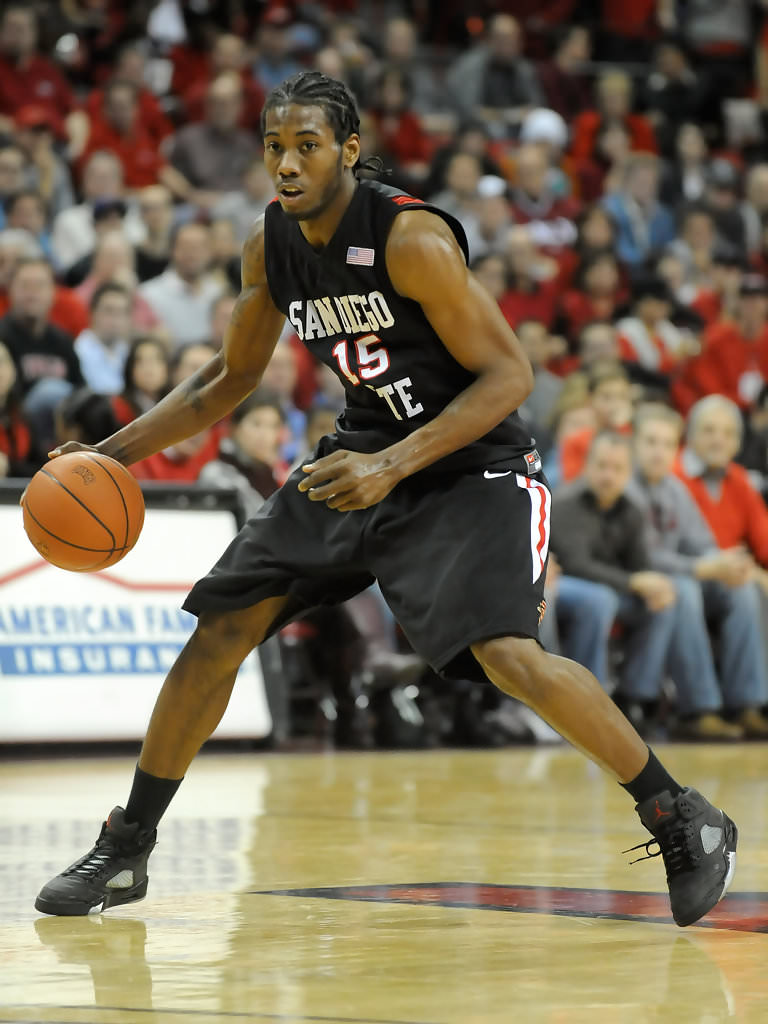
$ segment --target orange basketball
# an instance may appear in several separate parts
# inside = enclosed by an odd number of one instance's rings
[[[76,572],[96,571],[119,562],[137,541],[144,522],[144,503],[141,490],[136,480],[124,466],[107,456],[92,452],[79,452],[59,456],[42,467],[31,480],[22,500],[24,528],[31,542],[41,555],[53,565]]]

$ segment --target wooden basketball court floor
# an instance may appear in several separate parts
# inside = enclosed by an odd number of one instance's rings
[[[84,918],[46,918],[33,910],[39,885],[89,848],[104,814],[125,798],[133,764],[130,758],[0,762],[0,1021],[93,1024],[245,1024],[253,1022],[324,1022],[328,1024],[528,1024],[627,1024],[768,1021],[768,745],[660,748],[672,771],[727,808],[741,829],[740,855],[733,893],[702,926],[679,930],[670,922],[660,859],[630,866],[621,851],[644,839],[624,792],[568,748],[410,754],[311,755],[204,754],[194,763],[163,825],[150,865],[150,890],[144,902]]]

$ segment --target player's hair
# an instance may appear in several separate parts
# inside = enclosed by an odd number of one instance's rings
[[[663,422],[675,428],[678,436],[682,436],[684,425],[683,417],[672,408],[660,402],[647,402],[640,406],[634,418],[634,430],[636,434],[644,424],[651,422]]]
[[[264,135],[267,112],[278,106],[292,104],[322,107],[338,144],[343,144],[351,135],[360,133],[360,117],[355,98],[345,83],[317,71],[309,70],[297,73],[272,89],[267,96],[261,114],[261,131]],[[356,163],[353,170],[356,174],[363,170],[378,173],[383,172],[383,162],[376,156]]]

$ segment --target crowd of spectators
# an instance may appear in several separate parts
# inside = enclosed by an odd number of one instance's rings
[[[9,0],[0,10],[0,477],[28,476],[55,440],[94,442],[141,414],[212,357],[222,343],[239,285],[239,251],[250,226],[274,194],[260,156],[259,113],[268,89],[301,68],[313,67],[345,80],[360,101],[363,154],[382,157],[388,181],[450,211],[466,229],[472,266],[521,340],[535,370],[535,387],[524,408],[555,494],[544,642],[589,666],[638,725],[692,739],[768,738],[764,592],[768,573],[768,4],[765,0],[625,0],[502,0],[405,2],[268,0],[243,5],[231,0],[144,0],[128,6],[115,0]],[[332,371],[318,365],[287,327],[258,391],[224,423],[131,467],[139,478],[234,488],[249,515],[281,484],[292,466],[332,424],[344,393]],[[504,700],[459,689],[462,712],[438,733],[481,743],[543,731]],[[401,640],[377,597],[346,609],[340,634],[366,639],[353,676],[401,656]],[[413,661],[389,674],[413,695]]]

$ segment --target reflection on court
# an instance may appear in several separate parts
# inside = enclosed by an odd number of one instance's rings
[[[672,772],[727,808],[741,828],[740,857],[734,892],[704,926],[681,931],[669,922],[660,860],[629,866],[619,852],[644,838],[624,792],[581,758],[566,749],[477,753],[264,756],[206,754],[194,764],[162,828],[151,862],[149,897],[142,903],[86,918],[41,918],[31,906],[40,884],[90,847],[106,810],[125,798],[133,764],[127,759],[0,763],[0,1021],[97,1024],[252,1021],[419,1024],[685,1022],[768,1020],[768,853],[768,748],[750,747],[669,748],[663,752]]]

